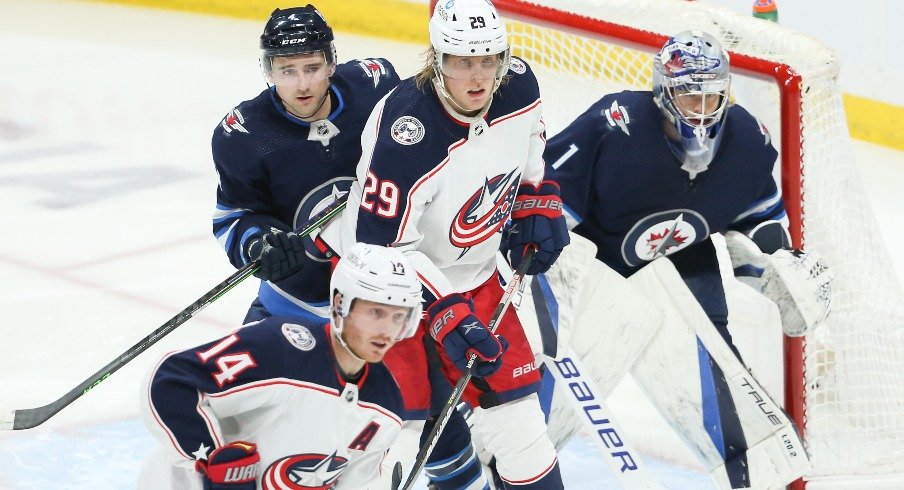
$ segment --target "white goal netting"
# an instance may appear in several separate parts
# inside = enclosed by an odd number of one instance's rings
[[[549,0],[533,2],[496,0],[495,5],[507,18],[514,54],[528,60],[540,79],[550,137],[605,93],[628,89],[650,90],[652,54],[667,36],[688,29],[700,29],[717,36],[732,54],[736,99],[765,122],[782,157],[780,177],[793,226],[807,248],[822,253],[836,274],[833,311],[827,324],[801,342],[787,341],[787,401],[789,412],[805,417],[805,439],[815,467],[808,476],[808,488],[834,483],[846,488],[873,488],[882,482],[904,489],[904,306],[902,294],[856,168],[837,81],[838,62],[833,52],[817,40],[774,24],[701,2],[678,0]]]

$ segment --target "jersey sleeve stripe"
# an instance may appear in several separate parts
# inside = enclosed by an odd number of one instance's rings
[[[779,191],[770,196],[754,203],[744,212],[739,215],[735,218],[734,222],[738,222],[753,214],[760,215],[776,207],[781,205],[781,192]]]

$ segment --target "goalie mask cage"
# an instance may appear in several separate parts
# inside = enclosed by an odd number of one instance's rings
[[[551,0],[539,1],[495,0],[494,4],[506,20],[514,55],[527,60],[537,73],[544,101],[544,119],[551,137],[607,92],[651,89],[652,58],[669,36],[688,29],[699,29],[716,36],[730,53],[735,99],[767,124],[780,155],[779,175],[795,245],[820,252],[835,273],[832,313],[826,323],[803,339],[785,338],[785,407],[802,431],[814,468],[805,476],[806,488],[904,488],[904,327],[902,294],[856,168],[837,79],[838,62],[833,52],[819,41],[775,24],[705,3],[671,0]],[[804,488],[800,480],[792,486]]]

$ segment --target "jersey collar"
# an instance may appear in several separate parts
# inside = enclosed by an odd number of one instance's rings
[[[293,115],[287,111],[277,95],[275,90],[275,86],[271,86],[269,89],[271,99],[277,111],[291,122],[309,128],[311,123],[303,120]],[[328,115],[326,119],[332,121],[344,110],[344,99],[341,93],[336,86],[331,84],[329,89],[336,97],[337,101],[336,108]]]

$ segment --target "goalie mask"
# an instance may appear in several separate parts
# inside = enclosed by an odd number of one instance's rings
[[[440,0],[436,5],[429,23],[429,34],[431,44],[435,53],[433,64],[436,86],[444,97],[451,99],[445,88],[444,78],[466,80],[478,76],[491,77],[495,79],[493,93],[498,89],[504,75],[508,72],[510,61],[510,52],[505,25],[495,8],[489,0]],[[470,58],[453,63],[448,59],[449,55],[468,57],[484,57],[491,56],[491,58]]]
[[[273,57],[287,57],[321,52],[325,61],[320,69],[309,73],[298,74],[309,76],[314,82],[332,76],[337,60],[337,54],[332,30],[320,12],[312,4],[308,6],[274,10],[269,19],[260,38],[261,58],[261,66],[266,77],[271,78],[272,62]]]
[[[654,101],[678,132],[678,141],[666,137],[671,149],[691,178],[706,170],[718,149],[722,136],[727,112],[730,80],[728,55],[714,37],[701,31],[685,31],[669,39],[654,59],[653,90]]]
[[[332,331],[343,345],[348,348],[342,336],[344,321],[351,311],[356,299],[361,299],[383,304],[411,308],[396,341],[414,336],[422,316],[422,287],[415,270],[401,252],[396,249],[361,243],[356,243],[338,263],[332,274],[330,282],[331,299],[330,309],[333,322]]]

